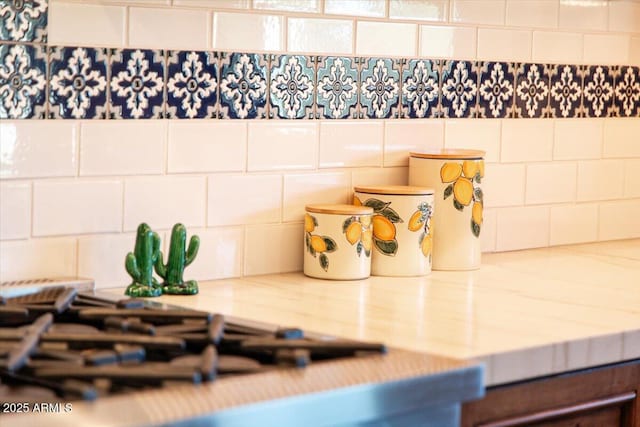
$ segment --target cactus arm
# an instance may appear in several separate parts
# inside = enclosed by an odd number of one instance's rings
[[[190,240],[186,255],[185,262],[185,266],[187,266],[191,264],[195,258],[198,252],[199,248],[200,240],[198,236],[192,236]]]
[[[158,256],[156,260],[154,265],[156,273],[162,278],[166,281],[167,273],[167,269],[165,265],[163,263],[163,255],[162,251],[158,251]]]
[[[125,262],[125,266],[126,270],[135,282],[140,282],[141,277],[141,273],[137,263],[135,255],[130,252],[126,255]]]
[[[153,245],[153,249],[152,260],[154,264],[156,262],[158,258],[162,259],[162,254],[160,250],[161,239],[160,239],[159,235],[155,232],[154,231],[152,235]]]

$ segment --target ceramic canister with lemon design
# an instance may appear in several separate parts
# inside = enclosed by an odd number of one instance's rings
[[[409,184],[433,187],[435,191],[435,211],[433,222],[435,226],[432,267],[435,270],[470,270],[480,268],[481,252],[480,234],[482,229],[483,197],[481,185],[484,174],[484,152],[478,150],[448,149],[436,152],[410,153],[409,172]]]
[[[355,187],[354,204],[371,207],[374,211],[372,222],[373,226],[372,275],[387,276],[422,276],[430,273],[431,269],[432,249],[432,234],[433,230],[432,217],[434,198],[434,190],[430,188],[411,186],[363,186]]]
[[[311,277],[338,280],[348,280],[363,279],[370,276],[371,269],[372,235],[372,221],[373,209],[365,206],[322,204],[307,205],[304,220],[304,274]]]

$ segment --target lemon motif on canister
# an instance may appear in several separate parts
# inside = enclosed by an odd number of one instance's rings
[[[373,234],[371,238],[367,238],[368,247],[371,248],[372,242],[378,251],[384,255],[393,256],[397,253],[398,247],[398,243],[396,237],[396,224],[404,222],[396,211],[390,207],[391,202],[387,202],[374,198],[367,199],[363,202],[356,196],[354,196],[354,205],[363,205],[373,208],[374,214],[371,219],[366,218],[371,223],[373,230]],[[365,239],[362,237],[361,242],[365,245]]]
[[[417,206],[417,210],[412,215],[408,224],[408,229],[413,232],[423,230],[418,240],[418,244],[424,256],[430,259],[431,254],[433,229],[431,225],[431,218],[433,210],[432,206],[426,202],[422,202]]]
[[[305,245],[308,252],[315,257],[317,256],[321,267],[326,271],[329,269],[329,257],[325,254],[333,252],[337,249],[337,244],[333,239],[327,236],[317,235],[312,234],[312,233],[318,225],[317,219],[313,216],[309,214],[305,214],[304,222],[305,234]]]
[[[366,257],[370,257],[371,250],[372,234],[371,217],[367,215],[362,216],[352,216],[346,219],[343,224],[343,232],[347,241],[352,245],[356,245],[356,250],[359,257],[362,253],[364,251]]]
[[[482,222],[483,194],[481,189],[473,184],[480,184],[485,170],[484,160],[481,159],[477,160],[464,160],[462,164],[451,162],[444,163],[440,170],[441,183],[451,183],[444,189],[444,200],[453,195],[453,205],[459,211],[463,211],[465,206],[468,206],[473,203],[472,208],[471,229],[474,236],[479,237]]]

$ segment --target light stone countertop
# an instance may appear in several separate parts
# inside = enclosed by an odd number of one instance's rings
[[[328,335],[371,341],[382,341],[389,346],[466,360],[475,359],[485,363],[485,381],[488,386],[640,357],[640,239],[626,240],[488,254],[483,255],[481,269],[468,272],[451,272],[435,271],[427,277],[399,278],[373,277],[358,281],[328,281],[309,278],[300,273],[281,274],[202,282],[197,296],[162,296],[155,301],[286,326],[294,326]],[[123,289],[110,289],[109,292],[123,293]]]

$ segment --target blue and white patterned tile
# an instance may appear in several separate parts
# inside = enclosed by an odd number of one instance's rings
[[[621,66],[615,80],[615,106],[620,117],[640,117],[640,67]]]
[[[441,115],[445,118],[458,118],[471,117],[475,114],[478,96],[478,68],[477,63],[466,61],[450,60],[443,62],[441,74]]]
[[[318,57],[317,74],[317,96],[316,101],[317,105],[316,118],[333,119],[357,118],[358,98],[358,67],[353,58],[341,57]]]
[[[164,94],[165,59],[163,50],[115,49],[111,52],[110,65],[110,95],[109,113],[112,118],[132,119],[153,118],[163,118],[165,103]]]
[[[480,68],[480,77],[478,101],[478,113],[480,117],[491,118],[503,118],[511,116],[515,95],[515,64],[503,62],[483,62]]]
[[[541,118],[549,111],[550,81],[549,72],[546,65],[540,64],[523,63],[518,65],[516,72],[514,116],[518,118]]]
[[[167,118],[191,119],[196,118],[217,118],[218,61],[215,52],[178,51],[170,51],[167,55],[167,108],[165,114]]]
[[[611,68],[606,66],[582,66],[581,69],[583,76],[583,114],[587,117],[608,117],[613,114],[614,94],[614,77],[611,72]]]
[[[234,53],[230,54],[222,53],[220,67],[220,118],[245,119],[266,118],[266,105],[268,93],[267,75],[268,65],[266,54]]]
[[[550,77],[551,75],[550,91],[550,112],[552,117],[561,118],[565,118],[580,117],[582,102],[582,78],[577,65],[555,65],[551,66]]]
[[[400,82],[400,66],[398,62],[387,58],[366,58],[362,60],[360,75],[360,92],[359,96],[360,110],[360,117],[376,119],[399,117]]]
[[[76,119],[87,119],[106,118],[107,100],[107,70],[108,54],[106,49],[98,49],[78,47],[51,47],[49,53],[49,65],[50,69],[49,86],[49,118]]]
[[[439,75],[438,70],[439,66],[434,60],[412,59],[403,65],[402,78],[402,113],[403,117],[416,118],[426,118],[437,117],[438,113],[439,93]]]
[[[270,82],[270,109],[269,116],[273,118],[292,119],[313,118],[314,114],[315,69],[309,57],[300,55],[275,55],[271,57]]]
[[[46,49],[42,46],[18,45],[9,45],[0,45],[0,119],[16,119],[45,118],[46,108],[47,65],[46,58]]]
[[[38,42],[43,43],[47,41],[48,0],[0,0],[0,40],[7,41]]]

